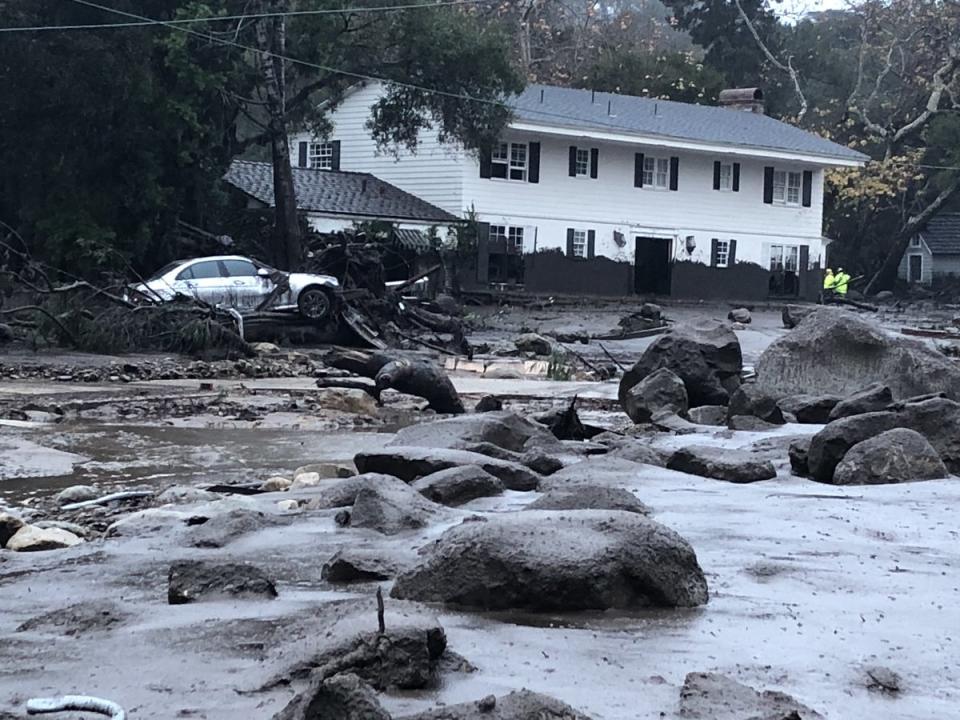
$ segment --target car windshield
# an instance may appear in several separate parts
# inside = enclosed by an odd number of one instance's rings
[[[174,269],[184,264],[184,261],[180,260],[169,263],[161,268],[149,277],[148,281],[156,280],[159,279]]]

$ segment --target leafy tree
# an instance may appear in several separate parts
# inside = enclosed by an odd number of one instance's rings
[[[725,86],[722,75],[696,58],[693,53],[675,52],[656,54],[614,52],[607,55],[590,70],[581,86],[597,90],[639,96],[653,97],[691,103],[714,104],[719,93]]]

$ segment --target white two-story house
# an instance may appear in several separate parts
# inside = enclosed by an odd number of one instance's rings
[[[481,223],[475,261],[460,280],[468,285],[521,282],[528,290],[622,295],[634,293],[760,299],[772,296],[815,296],[824,254],[822,223],[824,169],[864,164],[867,156],[762,114],[762,94],[755,90],[730,92],[731,107],[714,107],[538,85],[509,100],[514,116],[499,142],[481,156],[439,141],[435,132],[423,132],[416,152],[379,152],[365,127],[371,107],[382,91],[378,84],[357,86],[332,112],[333,132],[323,140],[301,133],[291,137],[293,162],[304,167],[369,172],[459,217],[472,211]]]

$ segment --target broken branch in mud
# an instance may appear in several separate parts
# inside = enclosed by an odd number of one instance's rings
[[[381,635],[385,633],[385,612],[384,601],[382,592],[382,588],[378,587],[376,595],[377,601],[377,609],[378,631]]]
[[[610,360],[618,367],[620,371],[625,371],[626,369],[605,347],[602,343],[598,343],[599,347]]]
[[[110,494],[90,500],[68,504],[61,507],[62,510],[72,510],[99,505],[108,504],[112,502],[117,502],[130,499],[136,499],[148,497],[152,497],[155,493],[152,491],[124,491]]]
[[[56,698],[34,698],[27,701],[26,708],[28,715],[74,711],[91,712],[108,716],[113,720],[125,720],[126,714],[121,706],[111,701],[90,696],[78,695],[69,695]]]

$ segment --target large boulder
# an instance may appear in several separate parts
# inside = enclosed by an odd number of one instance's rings
[[[218,563],[202,561],[180,561],[171,565],[168,576],[168,603],[172,605],[189,603],[205,600],[229,598],[262,599],[272,599],[277,597],[277,591],[274,584],[261,569],[250,565],[231,563]]]
[[[809,473],[812,478],[821,482],[831,482],[835,469],[851,447],[858,443],[897,427],[901,426],[901,419],[893,412],[876,412],[852,416],[831,422],[812,438],[807,455],[807,462]]]
[[[688,416],[689,420],[694,424],[710,426],[726,426],[727,418],[728,411],[726,406],[718,405],[705,405],[690,409]]]
[[[651,606],[692,607],[708,602],[707,584],[692,547],[677,533],[639,514],[629,512],[584,510],[567,512],[535,511],[494,516],[484,521],[466,522],[445,532],[425,553],[421,564],[398,578],[392,591],[393,597],[491,610],[516,608],[537,611],[567,611]]]
[[[748,383],[740,386],[731,396],[728,407],[728,419],[737,416],[752,416],[772,424],[784,424],[785,420],[782,411],[778,406],[776,400],[753,383]]]
[[[820,307],[816,305],[794,305],[785,305],[782,310],[782,320],[784,327],[791,329],[799,325],[801,321],[814,312]]]
[[[536,489],[540,480],[539,475],[519,463],[494,458],[474,452],[463,450],[400,446],[390,446],[380,450],[356,454],[354,461],[360,473],[382,473],[392,475],[408,482],[439,471],[458,466],[477,466],[501,480],[505,487],[512,490],[524,491]]]
[[[287,706],[273,716],[273,720],[326,720],[327,718],[339,720],[391,720],[390,714],[381,706],[372,688],[354,674],[342,674],[327,678],[318,673],[310,679],[308,687],[291,699]]]
[[[425,498],[409,485],[390,486],[382,485],[366,487],[360,490],[356,497],[349,516],[350,527],[371,529],[384,534],[394,534],[408,530],[418,529],[426,526],[443,515],[443,508]]]
[[[22,519],[11,513],[5,512],[0,512],[0,548],[5,547],[7,542],[25,525]]]
[[[446,469],[418,479],[411,485],[414,489],[433,502],[448,506],[458,506],[478,498],[502,494],[504,489],[503,482],[478,466],[460,466]]]
[[[620,383],[618,396],[621,406],[625,406],[626,395],[636,384],[656,370],[662,368],[670,369],[682,379],[686,388],[691,407],[715,404],[726,405],[729,399],[728,387],[736,383],[742,370],[742,355],[739,342],[735,334],[727,325],[717,325],[712,327],[677,326],[650,345],[636,364],[626,371]]]
[[[712,446],[690,446],[676,451],[670,459],[667,465],[669,469],[705,477],[737,483],[748,483],[771,479],[776,476],[776,471],[771,461],[758,459],[741,450],[734,450]]]
[[[689,673],[680,692],[680,703],[679,716],[687,720],[823,720],[823,716],[784,693],[776,691],[759,692],[726,676],[714,673]]]
[[[495,411],[472,415],[466,415],[424,423],[414,424],[400,430],[388,446],[413,446],[456,449],[468,449],[486,443],[516,453],[522,453],[535,448],[550,452],[564,452],[563,444],[544,426],[510,411]]]
[[[477,701],[445,706],[413,715],[402,716],[396,720],[591,720],[588,716],[553,698],[524,689],[501,697],[489,696]]]
[[[634,494],[625,489],[605,486],[583,485],[576,485],[567,487],[550,489],[524,509],[529,510],[578,510],[582,509],[601,510],[619,510],[647,515],[651,511]]]
[[[730,321],[742,324],[749,324],[752,320],[752,316],[749,309],[743,307],[730,310],[727,317]]]
[[[89,485],[73,485],[62,490],[55,496],[54,500],[59,505],[63,505],[91,500],[101,497],[105,493],[94,487]]]
[[[883,484],[943,478],[950,474],[940,457],[924,436],[913,430],[905,428],[895,428],[858,443],[850,448],[833,472],[832,483],[839,485]]]
[[[625,392],[622,403],[624,410],[635,424],[648,423],[656,412],[665,410],[685,416],[689,407],[687,392],[683,380],[670,369],[660,368],[645,377]]]
[[[762,354],[756,366],[757,386],[776,398],[811,392],[847,396],[862,389],[865,377],[887,385],[897,400],[944,390],[949,398],[960,399],[960,366],[936,350],[921,342],[889,334],[851,312],[825,307],[812,313],[793,331],[776,340]]]
[[[612,455],[600,455],[569,465],[543,480],[540,490],[545,491],[568,488],[573,486],[636,487],[640,473],[651,468],[647,464]],[[658,466],[663,466],[666,462],[660,462]]]
[[[802,477],[809,476],[809,472],[808,458],[812,437],[805,437],[792,440],[789,446],[788,453],[792,473]]]
[[[892,391],[888,386],[882,383],[873,383],[841,401],[834,407],[829,416],[829,420],[833,420],[860,414],[885,410],[894,400]]]
[[[82,543],[82,539],[75,534],[66,530],[58,528],[42,528],[30,525],[24,525],[6,541],[5,547],[10,550],[20,552],[49,551],[47,550],[64,549]]]
[[[798,394],[782,398],[777,402],[782,412],[791,414],[799,424],[826,424],[830,419],[830,413],[842,399],[839,395],[827,395]]]
[[[280,518],[258,511],[240,508],[214,515],[200,524],[192,526],[187,535],[187,543],[193,547],[204,548],[221,548],[243,536],[283,522]],[[193,522],[197,523],[203,516],[194,517]]]

